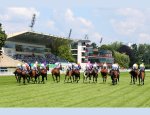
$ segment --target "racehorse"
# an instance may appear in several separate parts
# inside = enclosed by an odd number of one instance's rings
[[[52,72],[52,76],[54,83],[56,80],[57,83],[60,82],[60,70],[62,70],[62,66],[58,67],[60,68],[56,68],[52,69],[51,74]],[[55,75],[55,79],[54,77]]]
[[[103,81],[103,83],[106,83],[108,73],[108,69],[104,68],[102,69],[101,70],[101,74]]]
[[[49,65],[48,67],[47,65],[45,69],[41,69],[40,72],[41,77],[42,75],[42,81],[41,82],[45,83],[44,80],[45,77],[47,81],[47,71],[49,71]]]
[[[119,74],[118,70],[110,70],[109,75],[111,76],[112,82],[113,85],[117,84],[118,81],[119,83]]]
[[[144,71],[140,71],[139,75],[138,76],[139,81],[139,85],[142,84],[140,85],[144,85],[145,73]]]
[[[83,83],[88,80],[86,79],[89,78],[89,84],[91,80],[91,77],[93,77],[93,82],[96,82],[97,84],[98,72],[97,70],[93,68],[92,70],[85,70],[83,76]]]
[[[72,84],[72,75],[73,71],[71,70],[67,70],[65,76],[64,82],[66,82],[66,78],[67,80],[67,84],[69,81],[70,80]]]
[[[22,70],[21,74],[21,78],[23,78],[23,83],[25,84],[26,79],[29,84],[29,79],[26,78],[29,76],[25,70]]]
[[[88,78],[89,80],[89,84],[91,79],[90,70],[86,69],[83,74],[83,84],[86,80],[87,81]]]
[[[90,75],[93,76],[93,82],[96,82],[97,83],[98,74],[98,70],[94,68],[93,68]]]
[[[135,83],[137,80],[137,78],[139,74],[138,70],[133,70],[133,69],[129,72],[131,76],[131,82],[129,82],[134,84],[135,84]]]
[[[40,69],[38,65],[37,70],[30,69],[32,70],[29,72],[31,78],[34,83],[37,83],[37,79],[38,79],[38,83],[40,83],[40,77],[39,79],[40,73]],[[34,82],[33,80],[34,77]]]
[[[80,79],[80,71],[77,69],[73,69],[72,72],[73,82],[79,83],[78,82]]]
[[[21,78],[22,70],[19,68],[18,68],[14,71],[15,77],[18,83],[19,82],[20,84]]]

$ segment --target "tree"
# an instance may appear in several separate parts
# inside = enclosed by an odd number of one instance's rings
[[[94,43],[91,44],[93,48],[94,49],[98,47],[96,43],[92,42]]]
[[[119,64],[119,66],[124,68],[128,68],[129,66],[130,61],[129,56],[124,53],[120,53],[116,51],[114,51],[114,56],[115,62]]]
[[[129,56],[130,60],[130,62],[129,66],[132,66],[135,62],[135,57],[134,53],[130,47],[126,45],[121,45],[118,51],[121,53],[123,53]]]
[[[60,45],[62,46],[58,47],[58,56],[67,60],[71,62],[75,62],[75,59],[74,59],[70,50],[70,47],[67,45]]]
[[[7,36],[5,33],[6,32],[2,30],[2,24],[0,22],[0,51],[3,46],[4,46]]]

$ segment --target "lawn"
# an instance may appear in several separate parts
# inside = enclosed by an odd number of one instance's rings
[[[138,81],[135,85],[130,84],[130,78],[129,74],[124,72],[125,73],[121,73],[120,81],[117,85],[113,86],[111,83],[111,81],[110,77],[108,77],[107,82],[103,83],[100,74],[98,79],[98,83],[83,83],[83,82],[82,78],[78,83],[65,83],[63,82],[64,78],[64,75],[61,76],[61,82],[59,83],[54,83],[52,80],[51,75],[48,76],[48,82],[47,80],[45,84],[33,84],[31,83],[26,85],[17,83],[14,76],[1,76],[0,79],[0,107],[68,107],[121,107],[150,107],[150,72],[146,72],[145,85],[141,86],[142,85],[138,85]]]

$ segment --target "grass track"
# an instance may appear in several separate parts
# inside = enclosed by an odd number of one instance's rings
[[[14,76],[1,76],[0,79],[0,107],[150,107],[150,72],[146,72],[145,85],[143,86],[139,86],[137,82],[135,85],[131,85],[130,82],[130,78],[128,73],[121,73],[120,81],[119,84],[115,85],[116,86],[111,85],[111,81],[109,76],[106,84],[104,84],[103,85],[101,76],[99,75],[98,81],[97,85],[96,83],[83,83],[82,78],[77,85],[77,83],[65,83],[64,85],[63,79],[64,81],[64,76],[62,75],[60,83],[54,83],[52,80],[51,75],[49,75],[48,80],[45,84],[29,84],[25,85],[16,83]]]

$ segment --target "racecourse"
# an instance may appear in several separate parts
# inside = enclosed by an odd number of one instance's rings
[[[81,107],[97,107],[131,107],[150,107],[150,72],[146,72],[145,83],[146,84],[142,86],[137,84],[139,83],[137,81],[135,85],[131,84],[130,83],[130,76],[128,72],[121,72],[120,78],[120,82],[116,85],[114,86],[111,84],[111,80],[109,76],[106,83],[103,83],[100,74],[99,75],[98,79],[98,83],[83,83],[83,81],[82,76],[80,82],[78,83],[64,83],[64,75],[61,75],[61,82],[59,83],[54,83],[50,74],[48,77],[48,82],[47,80],[45,84],[34,84],[32,83],[24,85],[23,83],[17,83],[14,76],[1,76],[0,79],[0,107],[68,107],[74,107],[72,108]]]

